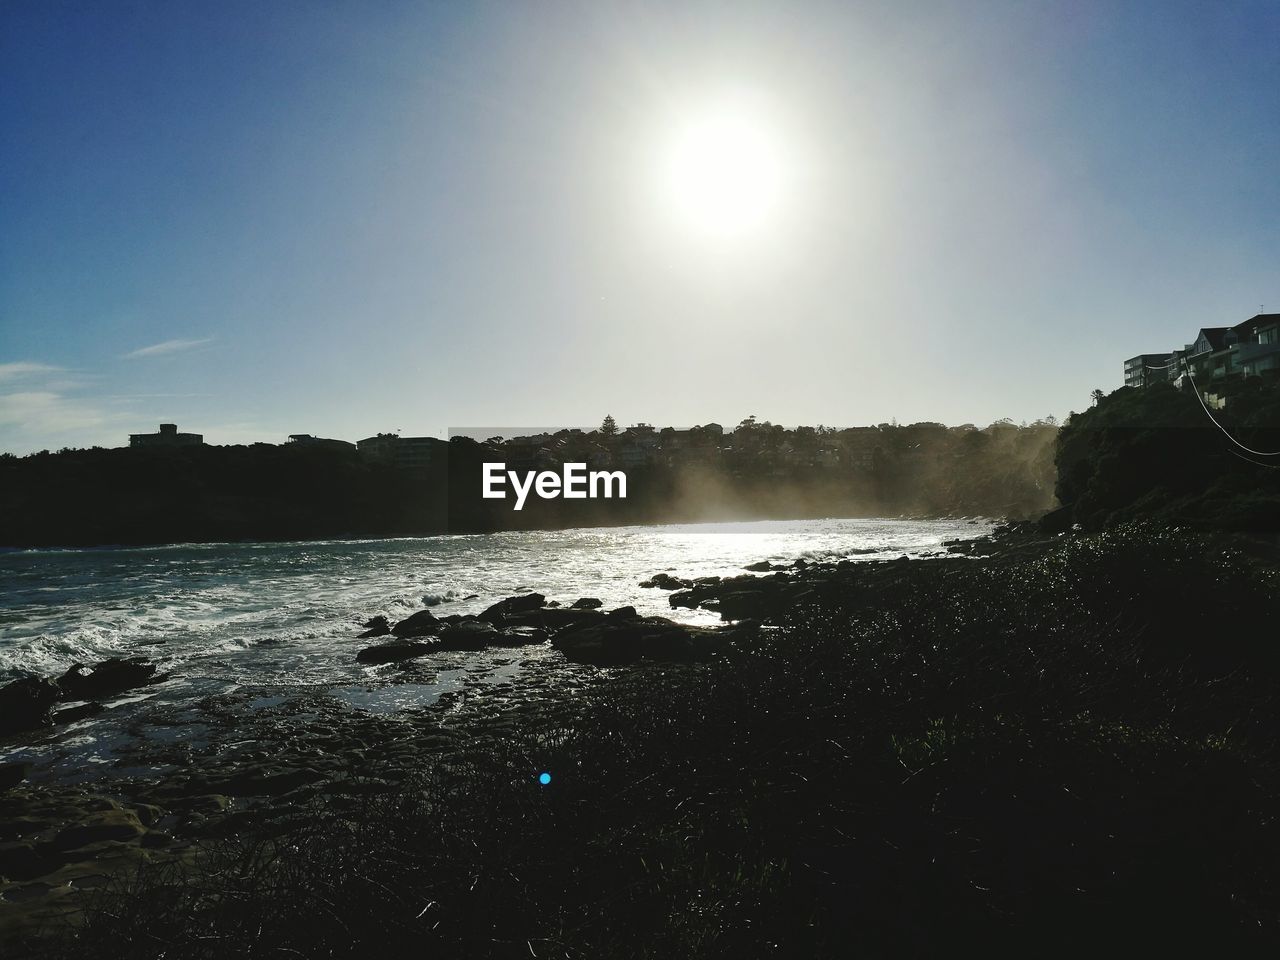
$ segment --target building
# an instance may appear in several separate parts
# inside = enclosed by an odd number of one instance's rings
[[[1181,387],[1193,380],[1203,390],[1214,382],[1229,378],[1270,375],[1280,370],[1280,314],[1260,314],[1232,327],[1201,328],[1192,343],[1166,354],[1144,354],[1124,361],[1125,386],[1145,387],[1158,382],[1172,382]]]
[[[448,447],[447,442],[434,437],[402,437],[393,433],[384,433],[358,441],[356,447],[360,454],[372,461],[388,463],[398,467],[408,468],[429,466],[440,455],[439,451]]]
[[[313,435],[303,434],[289,435],[288,446],[323,447],[336,450],[357,450],[356,445],[348,441],[336,439],[320,438]]]
[[[1154,382],[1164,382],[1168,380],[1167,371],[1172,368],[1173,354],[1143,354],[1125,361],[1124,370],[1124,385],[1131,387],[1145,387]]]
[[[161,423],[157,433],[137,434],[131,434],[129,438],[129,446],[138,448],[145,447],[166,447],[195,446],[203,444],[203,436],[199,434],[178,432],[176,424]]]

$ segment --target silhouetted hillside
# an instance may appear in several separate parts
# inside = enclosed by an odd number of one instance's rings
[[[1157,384],[1144,389],[1122,388],[1101,399],[1094,408],[1069,417],[1059,433],[1056,457],[1058,476],[1056,492],[1063,509],[1048,520],[1052,524],[1079,523],[1087,529],[1097,529],[1133,518],[1156,517],[1204,528],[1240,531],[1280,531],[1280,458],[1255,455],[1239,447],[1211,420],[1192,391],[1181,391],[1169,384]],[[1219,387],[1226,406],[1212,415],[1241,444],[1260,452],[1280,451],[1280,381],[1253,377]]]

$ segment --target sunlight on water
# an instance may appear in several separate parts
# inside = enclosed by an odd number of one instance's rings
[[[499,599],[530,588],[567,604],[582,596],[598,597],[608,607],[632,604],[644,615],[657,614],[695,622],[716,622],[707,611],[670,610],[666,591],[638,588],[637,583],[662,570],[689,578],[740,573],[744,565],[761,560],[790,561],[798,557],[873,559],[936,553],[945,539],[980,535],[991,527],[987,521],[819,520],[595,529],[364,541],[184,545],[146,548],[20,551],[0,554],[0,681],[27,673],[54,675],[76,662],[91,662],[113,656],[145,656],[174,671],[175,679],[156,691],[158,697],[178,698],[229,685],[287,683],[357,683],[375,669],[356,666],[353,656],[366,642],[355,639],[360,623],[377,613],[396,620],[430,604],[438,614],[477,612]]]

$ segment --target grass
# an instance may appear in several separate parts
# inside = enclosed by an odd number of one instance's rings
[[[629,671],[522,721],[513,734],[477,734],[458,753],[425,756],[414,782],[393,794],[369,796],[355,813],[318,804],[290,834],[222,840],[182,873],[143,872],[101,895],[83,928],[41,943],[47,956],[108,957],[334,956],[585,957],[927,956],[980,951],[997,956],[1187,952],[1271,956],[1280,944],[1280,838],[1277,832],[1276,655],[1271,635],[1280,606],[1273,573],[1211,543],[1176,531],[1127,527],[992,561],[929,562],[861,568],[852,586],[829,589],[754,647],[713,665]]]

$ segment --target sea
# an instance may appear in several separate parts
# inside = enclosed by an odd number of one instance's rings
[[[985,535],[995,522],[980,519],[833,519],[579,529],[376,540],[211,543],[137,547],[0,551],[0,684],[27,675],[55,677],[77,662],[89,665],[111,657],[147,657],[168,679],[107,701],[108,712],[49,733],[35,746],[29,738],[0,743],[0,759],[37,759],[49,749],[59,753],[64,774],[81,764],[108,762],[111,738],[86,735],[94,727],[126,726],[130,715],[146,704],[180,703],[245,687],[312,686],[334,691],[358,709],[386,711],[428,702],[457,679],[444,670],[435,683],[379,696],[380,679],[396,667],[358,665],[356,653],[374,641],[357,639],[364,621],[380,613],[393,622],[428,606],[438,615],[476,613],[500,599],[531,590],[568,605],[583,596],[601,599],[605,609],[631,604],[641,613],[695,623],[719,622],[713,612],[670,608],[667,591],[638,586],[658,571],[686,578],[738,575],[751,562],[841,559],[866,561],[938,555],[945,541]],[[521,656],[560,656],[546,647],[522,649]]]

